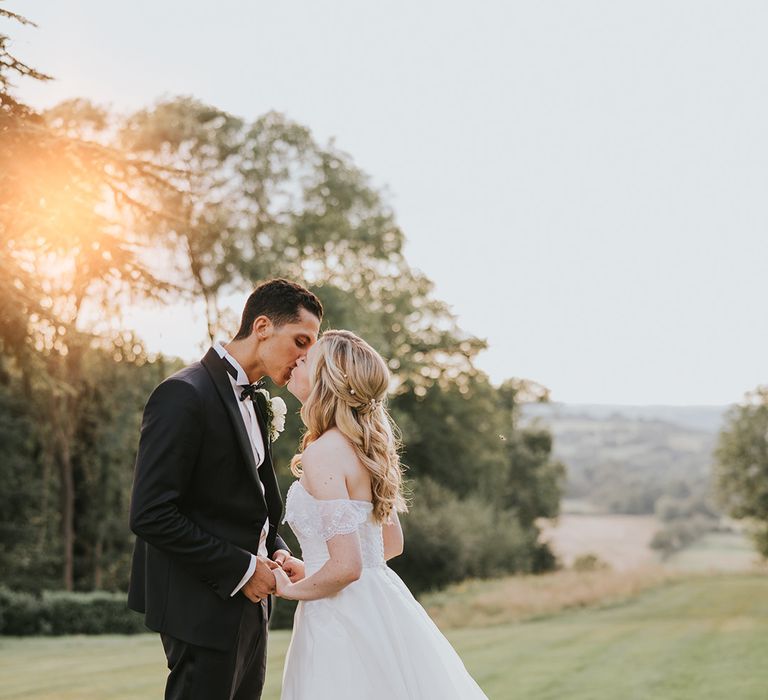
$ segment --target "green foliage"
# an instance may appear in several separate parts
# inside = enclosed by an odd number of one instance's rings
[[[83,356],[84,377],[78,389],[82,399],[73,405],[74,438],[72,448],[73,475],[78,497],[74,520],[75,542],[73,569],[73,586],[82,590],[97,588],[120,590],[126,587],[132,536],[127,527],[127,516],[138,428],[144,402],[151,389],[177,366],[161,360],[116,361],[113,352],[93,348]],[[6,384],[0,383],[0,439],[5,450],[0,465],[0,475],[6,487],[0,491],[0,567],[3,571],[3,582],[15,589],[34,591],[61,586],[60,484],[55,477],[48,426],[35,421],[34,396],[24,394],[23,381],[16,370],[5,372]]]
[[[45,592],[41,595],[34,595],[27,592],[15,592],[0,586],[0,635],[26,636],[39,635],[100,634],[133,634],[147,631],[141,617],[127,608],[124,595],[120,593],[95,592],[89,593],[55,592]]]
[[[50,624],[43,613],[43,607],[41,597],[25,592],[14,592],[2,586],[0,590],[0,632],[5,635],[36,635],[50,633]]]
[[[491,577],[513,572],[530,573],[536,570],[536,532],[522,527],[511,512],[503,511],[494,512],[487,502],[476,495],[460,499],[448,489],[429,479],[424,479],[414,484],[413,500],[418,504],[412,512],[402,517],[406,545],[404,553],[389,563],[415,593],[435,589],[470,577],[477,578]]]
[[[656,517],[663,523],[663,527],[655,534],[650,544],[652,548],[658,550],[665,558],[685,548],[707,533],[718,529],[720,519],[707,486],[701,484],[694,490],[682,481],[669,493],[661,496],[655,503]]]
[[[654,535],[650,543],[651,548],[657,550],[665,557],[686,548],[705,534],[716,529],[718,524],[716,519],[697,514],[691,517],[676,519],[668,522],[658,531]]]
[[[103,351],[93,350],[85,358],[87,380],[81,390],[82,400],[79,404],[72,458],[78,503],[75,516],[76,540],[74,566],[75,589],[86,590],[95,589],[118,590],[126,588],[133,538],[126,526],[138,435],[143,407],[148,395],[160,381],[179,367],[181,363],[169,363],[161,358],[149,360],[145,355],[133,361],[115,362],[114,356]]]
[[[717,449],[716,484],[720,503],[733,518],[748,520],[754,536],[755,543],[761,555],[768,558],[768,387],[758,387],[755,391],[748,393],[743,403],[733,407],[729,413],[726,425],[721,433]]]
[[[402,430],[405,447],[403,459],[409,468],[409,475],[418,478],[429,477],[454,493],[462,495],[475,490],[500,467],[504,460],[504,446],[499,437],[504,421],[498,413],[493,389],[485,378],[469,378],[464,385],[436,382],[420,396],[415,390],[405,392],[392,401],[392,413]]]
[[[499,490],[499,496],[503,507],[516,513],[518,521],[526,528],[532,528],[538,517],[553,518],[558,515],[562,488],[565,477],[565,468],[562,463],[551,459],[552,445],[552,436],[546,429],[528,429],[511,431],[506,450],[507,475]]]
[[[663,522],[668,522],[687,519],[698,516],[715,521],[719,520],[719,516],[708,487],[703,487],[694,491],[685,486],[684,489],[678,491],[678,496],[666,494],[657,500],[655,509],[657,518]]]

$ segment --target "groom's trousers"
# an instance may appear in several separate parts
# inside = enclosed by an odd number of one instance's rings
[[[166,683],[165,700],[256,700],[260,698],[265,679],[267,630],[270,603],[269,599],[264,599],[258,604],[248,603],[244,605],[236,639],[231,651],[221,651],[191,644],[163,634],[161,636],[170,672]]]

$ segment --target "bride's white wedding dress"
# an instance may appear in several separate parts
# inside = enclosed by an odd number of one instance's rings
[[[470,700],[487,697],[467,672],[460,658],[401,580],[386,564],[384,557],[382,527],[373,520],[371,502],[345,499],[321,500],[312,497],[297,480],[288,490],[285,518],[298,538],[308,577],[319,569],[329,557],[326,541],[336,535],[358,532],[362,551],[363,569],[360,578],[331,597],[298,603],[293,632],[284,667],[282,700]]]

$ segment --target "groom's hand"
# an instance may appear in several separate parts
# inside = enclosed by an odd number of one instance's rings
[[[251,577],[242,588],[243,593],[252,602],[257,603],[262,599],[275,592],[275,577],[271,570],[279,565],[274,562],[258,555],[256,569]]]

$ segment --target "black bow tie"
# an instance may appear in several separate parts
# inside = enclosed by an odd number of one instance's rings
[[[251,384],[243,385],[236,385],[243,390],[240,392],[240,401],[244,401],[247,397],[253,401],[255,401],[257,391],[261,389],[265,386],[264,380],[259,380]],[[230,376],[236,381],[238,376],[238,371],[229,361],[226,357],[222,357],[225,369]]]
[[[264,381],[260,380],[248,385],[238,385],[238,388],[242,388],[240,395],[240,401],[244,401],[246,398],[250,398],[254,402],[256,399],[257,392],[264,387]]]

